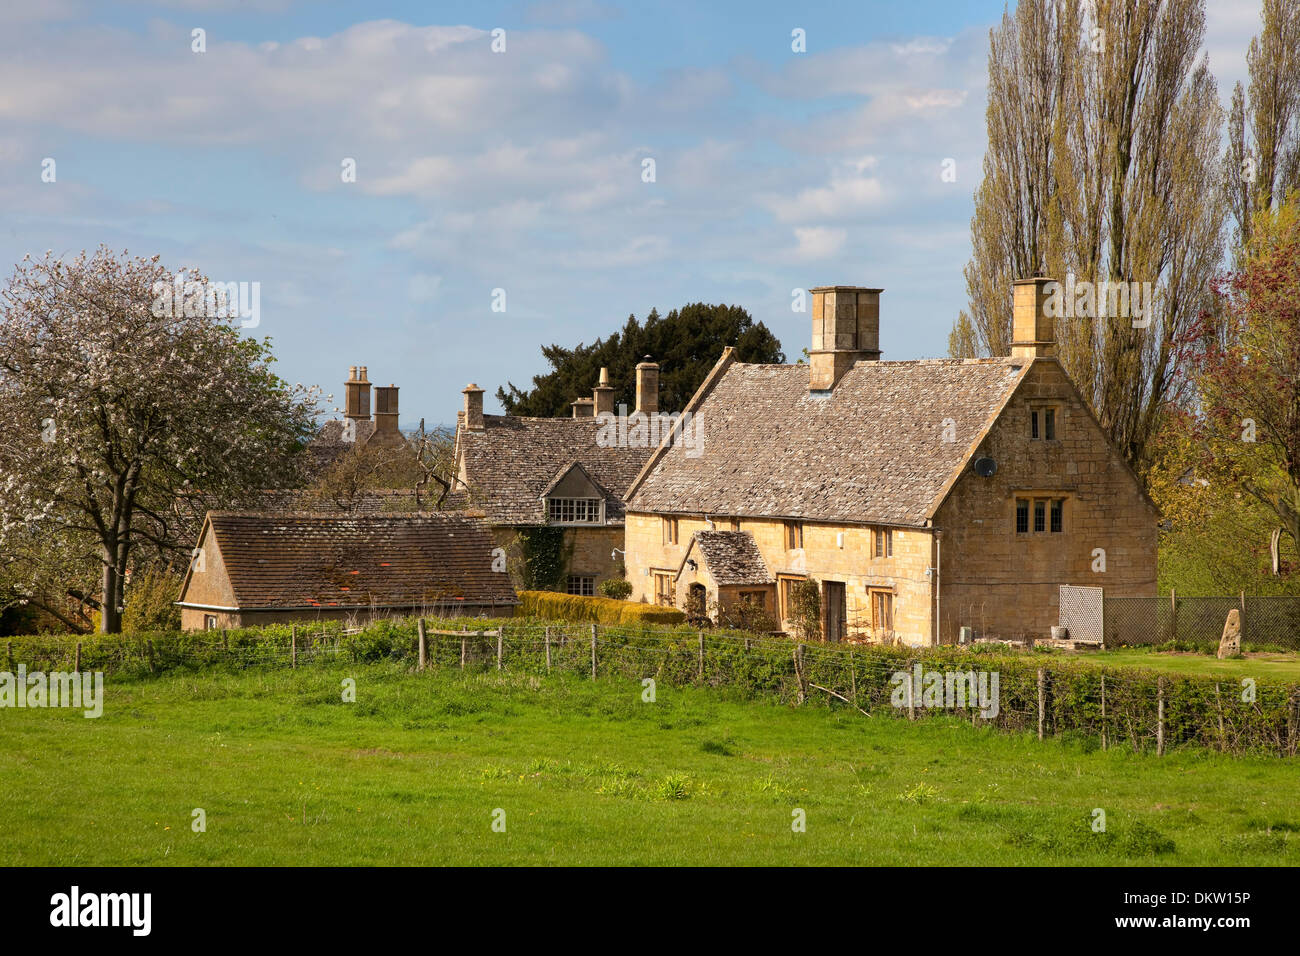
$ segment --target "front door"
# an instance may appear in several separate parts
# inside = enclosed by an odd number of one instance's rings
[[[824,586],[824,610],[825,636],[827,641],[837,642],[843,640],[845,633],[847,611],[846,600],[846,587],[843,582],[825,581]]]

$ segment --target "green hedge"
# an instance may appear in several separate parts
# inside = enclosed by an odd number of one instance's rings
[[[520,616],[579,622],[590,622],[608,625],[659,624],[672,625],[685,623],[686,614],[678,609],[601,597],[590,597],[546,591],[521,591],[517,593],[521,603],[517,612]]]
[[[1162,673],[1135,667],[1097,668],[1094,662],[1053,654],[1012,652],[1000,649],[862,647],[838,644],[797,644],[785,638],[639,622],[599,625],[594,667],[600,677],[653,678],[667,686],[698,684],[721,688],[745,697],[833,707],[854,706],[874,715],[910,716],[895,698],[895,675],[921,664],[925,671],[984,671],[999,674],[998,714],[988,720],[969,709],[927,707],[923,697],[914,709],[916,719],[955,714],[976,724],[1016,732],[1074,738],[1087,747],[1105,746],[1154,751],[1158,735],[1168,747],[1197,746],[1229,753],[1264,753],[1295,757],[1300,746],[1300,685],[1260,676],[1246,696],[1244,680]],[[218,667],[259,668],[388,661],[414,667],[418,650],[416,619],[374,621],[356,633],[346,633],[339,622],[195,632],[158,632],[127,636],[24,636],[5,640],[6,669],[24,664],[29,672],[71,670],[79,643],[81,669],[144,675]],[[595,613],[594,606],[628,603],[547,593],[524,592],[525,609],[545,605],[544,617],[427,619],[428,666],[543,675],[554,672],[593,674],[593,652],[589,622],[559,622],[556,614],[573,602],[565,617]],[[629,606],[662,615],[682,612],[642,605]]]

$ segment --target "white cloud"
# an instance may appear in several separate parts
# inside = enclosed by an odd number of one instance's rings
[[[824,227],[803,227],[794,229],[796,245],[791,254],[793,258],[804,261],[825,259],[835,255],[842,249],[847,238],[847,232],[843,229]]]
[[[832,172],[827,185],[803,190],[792,196],[769,195],[764,201],[779,220],[785,222],[802,222],[813,220],[856,218],[879,207],[886,198],[885,189],[879,177],[861,175],[878,164],[875,156],[868,156],[842,163]]]

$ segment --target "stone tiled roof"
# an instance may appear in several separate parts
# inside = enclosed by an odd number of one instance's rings
[[[683,561],[683,566],[693,553],[698,553],[715,582],[720,586],[762,584],[771,583],[772,579],[752,534],[740,531],[714,531],[697,531]]]
[[[624,519],[623,494],[655,449],[597,445],[597,434],[601,424],[596,418],[537,418],[485,415],[482,432],[459,428],[457,444],[470,483],[470,502],[484,510],[490,523],[504,525],[544,525],[546,516],[541,494],[576,461],[605,494],[607,524],[621,525]]]
[[[433,511],[442,493],[442,487],[431,481],[422,491],[418,508],[413,490],[408,488],[394,489],[364,489],[346,500],[353,514],[412,513],[419,511]],[[334,502],[301,489],[285,489],[262,492],[257,501],[248,503],[261,511],[274,512],[311,511],[325,513],[345,510]],[[469,503],[464,492],[456,491],[447,494],[438,512],[460,511],[468,507]]]
[[[703,436],[702,454],[692,458],[677,450],[665,450],[632,492],[628,510],[664,513],[690,513],[923,526],[1028,368],[1026,360],[1001,358],[980,360],[861,361],[847,371],[830,393],[809,393],[809,366],[729,364],[693,409]],[[945,423],[950,418],[953,441],[945,441]]]
[[[240,609],[313,608],[329,609],[379,607],[502,606],[519,603],[506,573],[492,571],[493,540],[482,521],[449,514],[365,515],[294,513],[213,512],[207,517]]]

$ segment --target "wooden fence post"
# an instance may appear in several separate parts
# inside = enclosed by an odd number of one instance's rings
[[[1243,589],[1240,593],[1240,616],[1241,636],[1240,638],[1243,643],[1248,639],[1247,620],[1246,605],[1246,593]]]
[[[74,663],[74,673],[80,672],[81,668],[82,646],[82,642],[78,641],[76,644]]]
[[[704,633],[701,629],[698,633],[698,678],[703,682],[705,663],[705,640]]]
[[[1178,636],[1177,615],[1176,591],[1172,586],[1170,591],[1171,609],[1171,640],[1176,641]]]
[[[1037,732],[1039,741],[1044,740],[1045,726],[1045,672],[1043,668],[1038,668],[1037,673],[1038,720]]]
[[[462,631],[460,658],[460,667],[463,671],[466,663],[467,649],[467,638]]]
[[[806,688],[804,672],[804,645],[801,643],[796,645],[794,653],[794,658],[797,683],[798,687],[797,694],[797,701],[799,705],[804,705],[806,698]]]
[[[1163,756],[1165,749],[1165,681],[1163,677],[1157,677],[1157,756]]]
[[[1223,716],[1220,685],[1217,681],[1215,685],[1216,699],[1216,705],[1218,716],[1218,723],[1221,752],[1226,750],[1226,737]]]
[[[1101,674],[1101,747],[1104,752],[1107,748],[1106,707],[1106,693],[1105,674]]]
[[[591,626],[591,676],[594,681],[597,675],[597,625],[593,623]]]
[[[1297,726],[1298,720],[1296,711],[1297,707],[1297,695],[1295,690],[1291,690],[1288,695],[1287,705],[1288,709],[1287,720],[1287,743],[1286,754],[1294,757],[1297,752]]]
[[[296,625],[291,626],[291,669],[296,668]]]
[[[914,692],[913,665],[910,659],[907,664],[907,673],[908,677],[907,684],[907,695],[908,719],[912,721],[916,720],[915,709]]]
[[[14,672],[14,660],[12,648],[12,641],[6,641],[6,654],[9,672]]]
[[[496,658],[497,670],[502,671],[503,647],[503,626],[499,626],[497,636]]]
[[[425,619],[422,617],[417,619],[418,643],[418,670],[423,671],[427,668],[427,636]]]
[[[856,661],[854,648],[851,645],[849,650],[851,670],[851,695],[854,707],[858,707],[857,698]]]
[[[552,665],[551,652],[550,628],[546,627],[544,630],[545,656],[546,660],[546,668],[547,674],[550,674]]]

